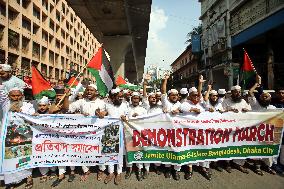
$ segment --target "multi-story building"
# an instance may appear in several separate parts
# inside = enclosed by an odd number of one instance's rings
[[[72,68],[79,71],[87,64],[99,47],[99,44],[97,40],[81,20],[68,5],[65,0],[0,0],[0,60],[2,63],[7,62],[15,67],[17,75],[30,75],[30,65],[36,65],[39,70],[51,80],[57,80],[64,77]],[[84,69],[84,75],[89,74]]]
[[[214,87],[219,88],[230,88],[233,83],[233,76],[231,70],[233,64],[232,63],[231,39],[229,29],[230,16],[229,9],[229,0],[199,0],[201,3],[201,14],[200,19],[202,22],[202,49],[204,53],[202,57],[203,65],[203,73],[207,79],[215,82]]]
[[[270,89],[274,89],[278,87],[284,86],[283,74],[284,72],[284,55],[283,51],[284,37],[284,0],[230,0],[230,32],[232,44],[233,61],[242,64],[243,48],[245,48],[249,55],[257,72],[263,77],[262,81],[265,88]]]
[[[198,55],[193,54],[192,51],[192,47],[190,44],[179,56],[171,65],[172,71],[171,85],[176,88],[179,89],[184,87],[189,88],[195,86],[198,82],[198,74],[199,76],[198,67],[198,62],[199,60]]]

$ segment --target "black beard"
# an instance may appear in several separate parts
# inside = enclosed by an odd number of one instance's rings
[[[157,104],[149,104],[150,105],[150,109],[151,108],[157,107]]]
[[[40,114],[45,114],[49,111],[47,110],[46,110],[43,112],[40,111],[40,110],[36,111]]]
[[[242,98],[243,97],[237,97],[231,96],[232,100],[232,101],[236,103],[241,102]]]
[[[120,106],[122,103],[122,101],[116,100],[114,100],[113,103],[115,106]]]
[[[218,103],[218,99],[217,101],[212,101],[210,98],[209,100],[211,105],[214,106]]]
[[[271,101],[272,100],[265,101],[259,100],[259,103],[261,107],[268,107],[270,105]]]

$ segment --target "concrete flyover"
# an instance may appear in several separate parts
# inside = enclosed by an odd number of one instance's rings
[[[67,0],[68,4],[69,4],[98,40],[99,42],[103,43],[105,48],[109,54],[111,59],[111,62],[115,75],[121,75],[129,79],[130,82],[141,81],[143,76],[147,44],[151,9],[152,0]]]

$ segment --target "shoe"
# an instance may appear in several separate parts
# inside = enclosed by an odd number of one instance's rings
[[[186,171],[184,178],[187,180],[191,179],[193,174],[193,172],[192,171],[188,171],[187,173]]]
[[[112,172],[111,174],[107,175],[107,176],[104,181],[105,184],[107,184],[113,179],[114,175]]]
[[[276,175],[277,174],[276,171],[269,167],[267,168],[267,172],[273,175]]]
[[[228,173],[232,173],[232,169],[231,166],[226,166],[225,169]]]
[[[162,175],[162,171],[160,170],[160,166],[155,166],[156,174],[158,175]]]
[[[10,184],[6,185],[5,189],[14,189],[15,188],[13,184]]]
[[[75,178],[75,174],[70,174],[68,180],[68,182],[73,182]]]
[[[243,167],[244,166],[238,165],[237,168],[242,172],[246,174],[250,174],[249,173],[248,169]]]
[[[140,170],[138,170],[137,175],[137,179],[138,181],[142,181],[142,171]]]
[[[211,175],[210,171],[205,171],[204,174],[205,178],[210,181],[211,179],[212,181],[212,173]]]
[[[180,176],[179,171],[174,171],[173,176],[174,180],[178,180],[176,181],[180,180]]]
[[[49,175],[49,180],[51,180],[55,178],[57,176],[55,172],[51,172],[50,177]]]
[[[283,172],[283,170],[281,166],[277,164],[273,164],[272,167],[272,169],[276,171],[276,173],[282,174]]]
[[[143,173],[143,179],[147,179],[149,175],[149,173],[146,169]]]
[[[265,175],[264,174],[260,168],[256,168],[258,169],[255,169],[255,173],[261,176]]]
[[[129,179],[130,178],[132,174],[132,170],[127,170],[125,175],[125,179]]]
[[[166,168],[165,177],[166,178],[171,178],[171,173],[169,167],[167,170]]]
[[[54,181],[51,186],[52,188],[56,187],[63,181],[65,177],[64,177],[60,179],[59,178]]]
[[[121,182],[122,181],[121,174],[117,174],[115,177],[114,182],[115,185],[119,185]]]

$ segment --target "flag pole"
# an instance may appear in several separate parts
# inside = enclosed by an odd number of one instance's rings
[[[87,67],[90,62],[90,60],[82,69],[78,74],[71,84],[70,86],[71,88],[73,84],[74,85],[75,82],[80,76]],[[62,99],[55,105],[58,107],[59,103],[60,105],[66,96],[67,94],[66,92],[63,97],[64,98],[60,98]],[[103,43],[101,45],[100,43],[101,46],[97,49],[101,49],[99,48],[103,47]],[[99,51],[97,50],[95,54]]]

